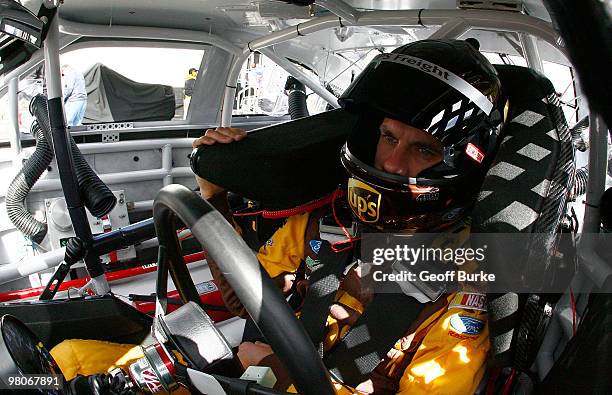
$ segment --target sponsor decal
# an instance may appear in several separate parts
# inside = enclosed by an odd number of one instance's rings
[[[450,327],[457,333],[461,335],[477,335],[481,333],[485,325],[485,321],[473,317],[456,314],[450,317]]]
[[[449,81],[449,76],[453,73],[437,65],[422,59],[408,55],[393,53],[380,54],[377,61],[384,61],[402,64],[422,71],[431,75],[433,75],[442,80]]]
[[[309,243],[309,245],[312,251],[316,254],[318,254],[320,250],[321,244],[322,246],[322,241],[320,240],[310,240]]]
[[[11,35],[15,36],[25,41],[27,41],[33,44],[36,44],[37,38],[29,33],[17,27],[7,23],[3,20],[2,26],[2,30],[7,33]]]
[[[472,159],[477,162],[481,164],[484,159],[485,155],[484,154],[478,147],[471,143],[468,143],[465,150],[466,154]]]
[[[449,330],[448,333],[449,336],[459,339],[464,340],[474,340],[478,338],[473,336],[464,335],[457,333],[452,330]]]
[[[265,244],[265,246],[272,246],[273,244],[273,239],[271,238],[267,240]]]
[[[203,295],[217,291],[218,289],[216,285],[213,281],[208,281],[196,284],[196,291],[197,291],[199,295]]]
[[[449,85],[458,91],[479,107],[483,111],[489,116],[493,108],[492,102],[476,88],[459,76],[440,66],[420,58],[408,55],[396,53],[385,53],[374,58],[374,62],[390,62],[413,68],[421,71],[431,76],[440,80]]]
[[[157,376],[152,370],[153,369],[149,368],[143,371],[142,372],[142,378],[150,392],[155,393],[159,392],[163,389],[161,384]]]
[[[314,270],[315,267],[321,263],[319,262],[321,261],[312,259],[309,255],[305,258],[305,262],[307,266],[310,270]]]
[[[419,201],[435,201],[439,200],[439,188],[436,187],[426,186],[409,185],[409,190],[410,188],[414,200]]]
[[[361,221],[368,223],[372,223],[378,221],[379,217],[381,197],[380,193],[370,186],[354,178],[349,178],[348,183],[348,201],[354,213],[358,216]]]
[[[474,310],[482,311],[487,312],[486,303],[486,297],[484,294],[478,293],[458,292],[449,304],[448,309],[456,308]]]
[[[446,220],[452,220],[458,217],[463,211],[463,209],[461,208],[455,208],[444,214],[443,218]]]

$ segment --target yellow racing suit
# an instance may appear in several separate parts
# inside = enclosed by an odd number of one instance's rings
[[[379,393],[421,394],[473,394],[484,374],[489,345],[485,295],[477,292],[457,292],[440,298],[421,320],[416,328],[398,341],[374,372],[370,383],[365,383],[356,389],[340,385],[336,385],[338,394],[361,393],[357,391],[371,392],[373,388]],[[260,249],[257,255],[259,261],[271,277],[278,277],[285,273],[296,273],[303,262],[317,256],[312,244],[308,238],[315,236],[312,224],[311,214],[305,213],[289,218]],[[324,349],[329,350],[350,329],[350,325],[341,325],[330,315],[327,321],[328,332],[324,342]],[[336,303],[347,307],[361,314],[364,308],[362,301],[341,288],[336,297]],[[459,231],[469,232],[469,224],[461,223]]]

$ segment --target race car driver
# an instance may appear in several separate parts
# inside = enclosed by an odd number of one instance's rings
[[[356,219],[363,225],[380,231],[469,233],[469,213],[496,148],[504,112],[500,83],[494,68],[469,42],[452,40],[423,40],[403,46],[390,53],[377,56],[344,93],[339,101],[345,109],[362,115],[359,124],[351,134],[342,150],[341,161],[349,175],[347,186],[347,201]],[[337,383],[338,393],[425,393],[468,394],[474,392],[483,376],[489,347],[485,297],[483,291],[473,287],[428,301],[415,321],[365,381],[354,388]],[[257,256],[263,267],[285,293],[295,290],[301,267],[308,274],[310,264],[316,261],[320,246],[319,218],[327,212],[328,208],[290,217],[261,248]],[[330,351],[348,331],[372,299],[372,293],[360,285],[362,274],[357,264],[345,275],[334,303],[330,306],[324,350]],[[271,366],[279,379],[278,388],[286,389],[290,381],[268,344],[244,342],[237,353],[244,366],[257,365]],[[194,145],[225,143],[242,140],[247,133],[235,128],[209,129]],[[209,262],[213,275],[219,283],[226,304],[236,315],[247,316],[245,311],[214,262]],[[224,189],[198,178],[203,198],[210,198],[219,209],[227,212]],[[376,196],[376,205],[370,206],[367,194]]]

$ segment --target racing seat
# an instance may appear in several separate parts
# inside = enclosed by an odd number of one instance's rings
[[[526,372],[531,366],[551,313],[559,294],[550,294],[551,290],[567,288],[572,274],[572,263],[558,258],[556,252],[558,237],[566,210],[569,193],[573,185],[575,168],[571,136],[556,93],[550,81],[533,70],[516,66],[502,65],[496,67],[499,73],[504,94],[509,98],[508,122],[503,130],[502,141],[493,163],[486,175],[473,211],[472,232],[477,239],[478,234],[488,233],[507,234],[497,239],[488,238],[487,258],[504,263],[497,271],[502,282],[511,279],[526,284],[523,292],[529,293],[507,292],[489,295],[488,302],[490,335],[494,366],[510,366]],[[508,248],[506,236],[531,234],[521,248]],[[564,278],[558,274],[564,271],[568,274]],[[572,251],[565,257],[571,261]]]

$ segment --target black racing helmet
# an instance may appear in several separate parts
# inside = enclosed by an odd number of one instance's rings
[[[496,149],[502,118],[501,86],[496,70],[469,42],[455,40],[424,40],[402,46],[390,53],[378,55],[346,90],[338,101],[345,109],[362,115],[362,120],[350,135],[342,150],[341,162],[349,174],[348,201],[355,216],[362,222],[380,230],[434,231],[455,222],[469,212]],[[379,137],[379,127],[385,117],[397,120],[431,134],[442,142],[444,158],[440,163],[424,170],[413,178],[387,173],[374,167],[374,159]]]

